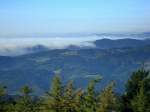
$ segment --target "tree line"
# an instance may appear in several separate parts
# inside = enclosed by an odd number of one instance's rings
[[[15,97],[9,97],[8,93],[7,92],[6,87],[0,86],[0,112],[150,112],[150,80],[149,71],[143,70],[145,69],[141,69],[137,71],[132,73],[132,75],[125,86],[125,91],[123,94],[119,95],[114,92],[114,88],[115,84],[114,82],[110,82],[105,88],[99,91],[96,91],[95,88],[96,84],[101,80],[99,79],[95,79],[90,81],[86,89],[75,88],[73,84],[73,81],[68,81],[67,85],[63,85],[61,81],[61,77],[57,74],[53,79],[51,89],[42,96],[38,97],[33,96],[32,93],[33,92],[31,88],[27,86],[25,86],[20,90],[20,94]]]

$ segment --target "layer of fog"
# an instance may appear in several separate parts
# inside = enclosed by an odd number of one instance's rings
[[[29,38],[25,37],[7,38],[0,38],[0,55],[7,56],[21,55],[29,52],[28,50],[33,47],[38,46],[38,45],[43,46],[49,49],[63,49],[68,47],[69,46],[87,47],[95,47],[94,41],[105,38],[112,39],[120,39],[120,37],[102,36],[92,35],[94,36],[78,37],[41,37],[35,38],[37,37],[31,37]]]

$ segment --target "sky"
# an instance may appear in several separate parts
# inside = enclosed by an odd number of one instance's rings
[[[145,32],[149,31],[150,27],[150,0],[0,0],[0,36],[5,37],[5,36],[20,35],[32,35],[48,34],[69,33],[97,33],[120,32]]]

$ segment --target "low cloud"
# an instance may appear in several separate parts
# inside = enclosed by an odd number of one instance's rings
[[[24,54],[32,52],[31,48],[38,46],[42,46],[48,49],[63,49],[69,47],[67,46],[71,46],[84,47],[95,47],[94,41],[95,42],[97,40],[106,38],[109,39],[116,39],[127,38],[131,38],[128,36],[129,37],[116,36],[112,35],[108,36],[100,35],[92,35],[90,36],[86,36],[68,37],[22,37],[4,38],[0,38],[0,55],[7,56],[21,55]]]
[[[62,49],[66,48],[71,45],[81,47],[95,47],[94,41],[100,39],[102,39],[102,37],[96,36],[88,36],[84,37],[53,37],[43,37],[34,38],[36,37],[24,38],[26,37],[20,38],[22,37],[14,38],[0,38],[0,55],[6,55],[4,56],[13,55],[19,55],[24,54],[28,52],[28,48],[31,48],[40,45],[49,49]]]

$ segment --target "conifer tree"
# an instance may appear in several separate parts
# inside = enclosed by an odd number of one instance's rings
[[[91,80],[87,88],[87,93],[85,97],[85,111],[88,112],[95,112],[96,108],[96,99],[95,94],[96,96],[95,90],[95,86],[97,82],[99,82],[100,79],[94,79],[96,80]]]
[[[150,102],[150,82],[149,71],[147,71],[142,68],[142,69],[139,70],[135,72],[134,71],[131,77],[128,81],[126,87],[126,91],[124,95],[122,97],[123,101],[123,105],[122,110],[124,112],[128,111],[131,112],[135,109],[133,109],[133,105],[138,105],[133,103],[135,100],[136,99],[142,97],[147,97],[147,99],[148,101],[146,102]],[[143,89],[142,91],[144,91],[144,96],[140,96],[142,95],[142,92],[140,94],[141,89],[141,86],[140,85],[142,81],[144,87],[142,87]],[[150,103],[148,103],[149,106]],[[138,96],[137,94],[138,92]]]
[[[32,99],[30,95],[32,93],[32,89],[31,89],[27,86],[23,86],[25,87],[21,88],[21,92],[20,90],[21,94],[20,98],[16,101],[15,109],[15,112],[36,112],[38,111],[34,109],[34,104]]]
[[[84,97],[85,93],[84,92],[82,89],[78,89],[75,93],[75,99],[74,97],[75,103],[75,109],[76,111],[74,112],[85,112],[85,104],[84,100],[85,102]]]
[[[0,86],[0,97],[4,96],[6,93],[6,87],[4,86]]]
[[[116,103],[117,101],[115,95],[113,91],[114,83],[110,83],[100,94],[98,100],[99,98],[97,106],[97,111],[95,112],[107,112],[111,111],[116,110]]]
[[[69,81],[65,88],[64,95],[64,112],[74,112],[75,110],[75,102],[74,98],[75,96],[74,92],[73,81]]]
[[[5,102],[3,98],[5,96],[6,92],[6,87],[2,86],[0,86],[0,112],[4,112],[5,108]]]
[[[126,95],[129,99],[133,99],[134,95],[137,94],[138,90],[139,92],[140,86],[139,84],[142,82],[140,81],[145,81],[143,82],[145,86],[144,89],[145,87],[146,91],[149,91],[150,89],[150,83],[149,85],[150,78],[148,77],[149,75],[149,71],[143,70],[145,69],[141,69],[139,70],[135,72],[134,71],[131,77],[128,81],[126,87],[126,94],[128,95]]]
[[[148,98],[146,94],[145,93],[143,80],[140,85],[141,85],[140,88],[139,92],[137,94],[133,99],[132,101],[131,99],[131,102],[132,108],[134,112],[150,112],[148,111],[150,107],[148,105],[148,99],[147,101]]]
[[[45,104],[46,102],[44,112],[62,112],[63,106],[63,89],[60,76],[58,75],[56,75],[53,80],[52,83],[52,85],[50,91],[48,93],[46,98],[45,99]]]

